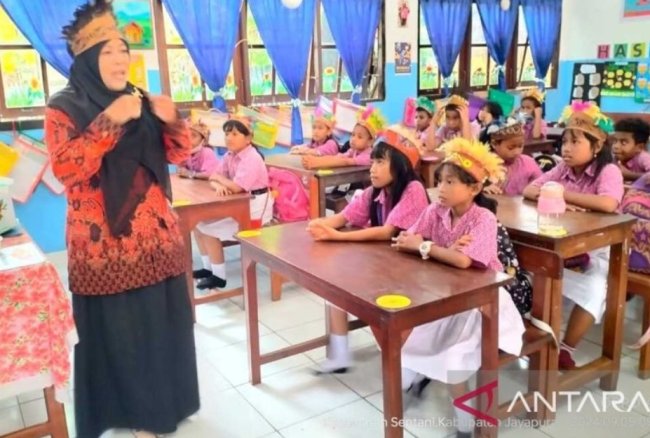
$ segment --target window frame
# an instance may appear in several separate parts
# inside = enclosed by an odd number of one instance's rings
[[[471,61],[472,49],[476,47],[487,47],[487,44],[472,44],[472,16],[471,11],[466,32],[458,59],[459,67],[459,82],[457,87],[452,87],[452,90],[459,90],[469,92],[487,92],[489,88],[497,88],[490,84],[490,68],[494,63],[488,52],[487,86],[471,86],[471,76],[472,68]],[[518,71],[519,63],[525,61],[525,54],[523,59],[518,59],[518,49],[523,46],[526,53],[530,48],[528,36],[525,44],[519,44],[519,37],[520,15],[518,15],[514,30],[513,41],[507,59],[505,68],[506,80],[506,87],[509,91],[534,86],[535,82],[528,81],[519,83]],[[420,85],[419,59],[418,58],[417,91],[418,95],[428,96],[432,98],[441,98],[444,94],[439,70],[439,87],[435,90],[421,90]],[[559,56],[559,41],[551,63],[551,85],[545,89],[556,89],[558,84]],[[418,57],[421,49],[433,50],[431,45],[422,44],[420,34],[421,26],[427,26],[423,23],[419,0],[418,5]]]

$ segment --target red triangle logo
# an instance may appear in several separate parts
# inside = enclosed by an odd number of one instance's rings
[[[498,381],[496,380],[471,391],[464,395],[453,400],[453,405],[458,408],[463,410],[473,415],[478,420],[482,420],[491,426],[498,426],[498,419],[476,409],[464,403],[474,398],[478,398],[481,394],[486,393],[488,398],[487,409],[489,410],[494,402],[494,391],[498,386]]]

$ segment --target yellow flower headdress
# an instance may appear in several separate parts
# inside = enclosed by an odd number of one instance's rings
[[[476,140],[468,140],[461,137],[458,137],[443,144],[440,148],[445,154],[445,158],[444,162],[454,163],[469,173],[478,181],[483,183],[489,181],[495,184],[505,179],[505,170],[503,166],[503,160],[495,154],[491,152],[489,146]]]
[[[613,132],[613,120],[603,114],[598,106],[592,102],[577,102],[568,106],[564,109],[559,121],[565,124],[567,129],[577,130],[588,133],[602,142],[606,141],[609,133]]]
[[[453,105],[451,106],[462,107],[468,107],[469,105],[468,101],[462,97],[458,95],[452,95],[449,99],[446,104],[446,106]]]
[[[386,124],[386,120],[381,113],[379,109],[368,106],[367,108],[360,110],[357,114],[357,123],[367,129],[370,134],[374,138],[383,131]]]
[[[524,91],[523,95],[522,93],[522,98],[531,98],[537,101],[540,105],[544,102],[545,98],[545,94],[540,90],[538,88],[534,87]]]

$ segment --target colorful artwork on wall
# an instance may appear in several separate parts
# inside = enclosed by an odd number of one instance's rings
[[[25,108],[40,107],[45,105],[45,96],[41,66],[41,61],[40,57],[36,51],[31,49],[21,49],[17,50],[4,50],[0,51],[0,68],[2,72],[2,85],[4,90],[5,104],[7,108]]]
[[[635,101],[639,103],[650,103],[650,71],[649,67],[650,63],[650,60],[646,60],[645,62],[640,62],[637,67],[637,76],[635,90]]]
[[[13,22],[8,15],[4,9],[0,6],[0,45],[27,45],[30,43],[28,41]]]
[[[650,0],[624,0],[624,18],[650,17]]]
[[[606,62],[603,75],[602,96],[624,97],[633,97],[635,93],[635,83],[637,67],[637,62]]]
[[[118,21],[118,25],[130,45],[131,49],[154,49],[154,36],[150,0],[115,0],[113,3],[113,8]]]

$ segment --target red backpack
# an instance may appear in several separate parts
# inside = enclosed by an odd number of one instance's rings
[[[309,219],[309,198],[308,193],[301,181],[300,177],[290,171],[271,167],[268,172],[270,186],[275,195],[274,204],[274,216],[280,223],[295,222]]]

